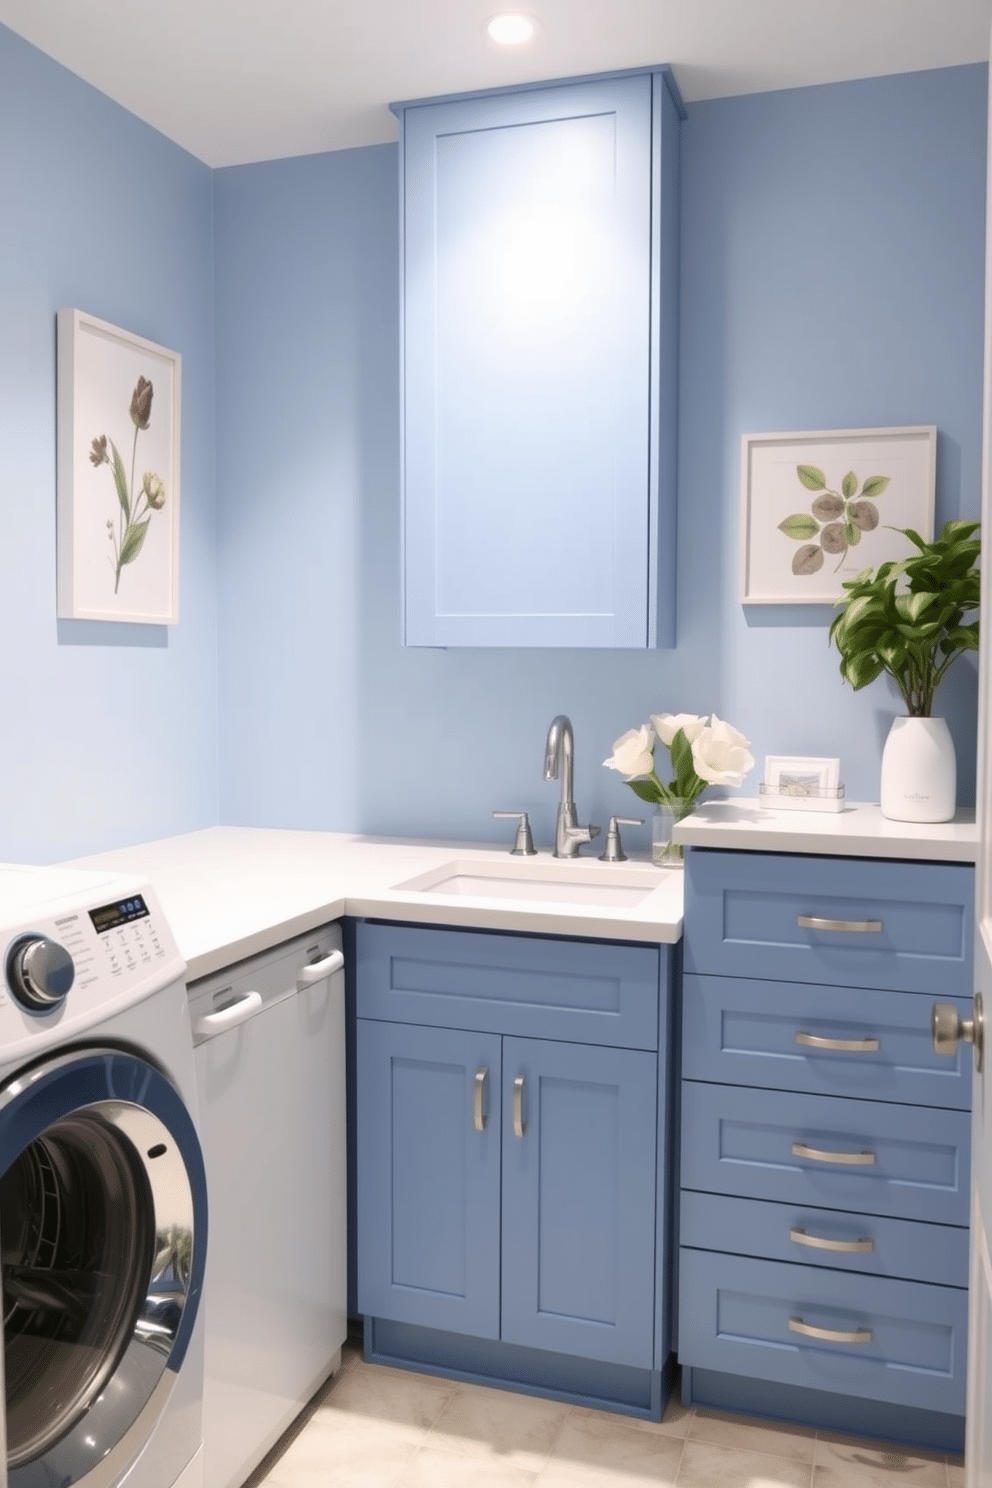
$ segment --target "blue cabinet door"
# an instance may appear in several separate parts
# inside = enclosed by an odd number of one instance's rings
[[[500,1135],[501,1040],[497,1035],[357,1020],[357,1131],[358,1307],[363,1313],[493,1339],[499,1337]],[[477,1120],[476,1082],[481,1073],[482,1121]]]
[[[405,642],[410,645],[641,647],[673,643],[674,516],[679,110],[668,76],[660,71],[401,106],[402,223]]]
[[[649,1369],[653,1367],[655,1259],[655,1188],[657,1116],[657,1060],[647,1052],[505,1037],[503,1055],[502,1339],[507,1342]]]

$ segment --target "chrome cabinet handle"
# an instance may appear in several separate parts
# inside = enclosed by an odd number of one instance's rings
[[[838,1240],[810,1234],[800,1227],[792,1227],[789,1232],[791,1242],[812,1248],[845,1253],[871,1253],[875,1250],[873,1238],[865,1237],[855,1240]]]
[[[826,1163],[866,1166],[874,1165],[876,1161],[876,1154],[868,1149],[858,1152],[840,1152],[818,1149],[798,1141],[791,1144],[792,1155],[798,1157]]]
[[[485,1087],[489,1072],[487,1067],[480,1067],[474,1078],[473,1101],[473,1124],[476,1131],[481,1133],[485,1130],[487,1122],[483,1106]]]
[[[883,922],[879,920],[839,920],[801,914],[797,916],[797,925],[802,928],[824,931],[855,933],[880,933],[883,929]]]
[[[931,1027],[933,1046],[938,1055],[953,1056],[957,1051],[959,1041],[974,1044],[975,1071],[982,1073],[984,1048],[984,1011],[981,993],[975,992],[972,1019],[961,1019],[954,1004],[935,1003],[932,1008]]]
[[[807,1323],[799,1317],[791,1316],[788,1320],[789,1331],[817,1340],[840,1343],[869,1344],[873,1341],[873,1331],[869,1328],[862,1328],[854,1330],[836,1330],[818,1327]]]
[[[859,1039],[842,1039],[813,1034],[806,1031],[797,1030],[795,1034],[795,1042],[802,1046],[817,1049],[851,1052],[877,1052],[880,1048],[880,1040],[876,1036]]]
[[[522,1139],[525,1133],[525,1127],[523,1119],[523,1097],[525,1076],[521,1074],[514,1079],[512,1102],[512,1116],[514,1136]]]

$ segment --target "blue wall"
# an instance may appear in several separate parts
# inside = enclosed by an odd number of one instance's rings
[[[0,859],[41,862],[184,830],[216,819],[217,788],[215,548],[211,171],[0,26],[0,469]],[[55,315],[66,306],[81,308],[181,352],[183,359],[181,621],[177,628],[55,620]]]
[[[984,241],[986,68],[970,67],[692,105],[684,128],[678,648],[670,653],[406,651],[399,645],[397,160],[392,146],[217,172],[215,189],[218,326],[218,444],[221,570],[221,817],[224,821],[488,839],[496,836],[491,807],[529,809],[540,842],[550,837],[557,787],[540,779],[544,734],[554,712],[569,712],[577,730],[576,796],[583,821],[637,806],[621,779],[599,767],[614,737],[656,711],[718,711],[752,736],[755,752],[839,754],[851,799],[877,799],[880,747],[899,698],[885,679],[859,695],[841,684],[826,636],[829,608],[739,606],[737,576],[740,438],[743,432],[923,423],[938,424],[938,518],[979,512]],[[965,659],[939,695],[958,742],[961,802],[974,799],[975,669]]]
[[[398,379],[398,195],[396,147],[383,146],[212,172],[0,26],[0,198],[5,202],[0,289],[0,860],[46,861],[224,821],[496,840],[492,807],[529,809],[539,842],[550,841],[557,787],[540,779],[544,734],[553,713],[567,711],[577,727],[576,797],[584,820],[637,808],[623,782],[600,765],[616,735],[658,710],[718,711],[752,735],[755,752],[839,753],[851,798],[875,798],[882,739],[898,700],[884,679],[857,696],[841,684],[825,637],[829,610],[738,605],[739,436],[764,430],[935,422],[939,427],[938,518],[979,512],[986,68],[972,67],[692,105],[684,130],[678,648],[670,653],[405,651],[399,644]],[[55,311],[73,304],[183,352],[182,615],[177,628],[97,625],[55,620]],[[963,661],[940,695],[958,742],[962,802],[974,792],[975,670]]]

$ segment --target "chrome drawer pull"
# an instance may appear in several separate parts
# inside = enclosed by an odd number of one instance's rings
[[[797,923],[798,927],[823,931],[857,933],[880,933],[883,929],[883,922],[879,920],[837,920],[808,915],[797,915]]]
[[[837,1152],[814,1148],[798,1141],[792,1143],[791,1150],[793,1156],[828,1163],[865,1166],[875,1165],[877,1155],[868,1149],[858,1152]]]
[[[482,1066],[476,1073],[474,1079],[473,1102],[473,1119],[474,1129],[480,1133],[485,1130],[487,1122],[483,1107],[485,1085],[488,1077],[488,1068]]]
[[[838,1343],[869,1344],[873,1341],[873,1331],[867,1327],[854,1330],[836,1330],[823,1328],[808,1324],[800,1318],[792,1316],[788,1320],[789,1331],[818,1340]]]
[[[795,1042],[802,1046],[817,1049],[851,1052],[877,1052],[880,1048],[880,1040],[876,1036],[859,1039],[844,1039],[827,1037],[797,1030],[795,1034]]]
[[[523,1138],[525,1131],[525,1127],[523,1119],[523,1095],[525,1079],[524,1075],[520,1074],[514,1079],[512,1105],[512,1118],[514,1135],[518,1138]]]
[[[855,1240],[837,1240],[810,1234],[800,1227],[792,1227],[789,1232],[789,1239],[795,1243],[812,1248],[845,1253],[871,1253],[875,1250],[873,1238],[865,1237]]]

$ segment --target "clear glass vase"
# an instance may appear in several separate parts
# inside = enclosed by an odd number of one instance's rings
[[[683,865],[683,847],[672,840],[674,825],[694,810],[695,800],[677,798],[669,803],[657,804],[652,819],[652,862],[658,866],[680,869]]]

